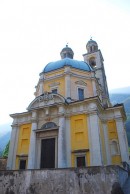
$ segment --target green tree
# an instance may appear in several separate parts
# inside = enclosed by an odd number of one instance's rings
[[[8,157],[9,147],[10,141],[9,141],[6,146],[2,154],[2,157]]]

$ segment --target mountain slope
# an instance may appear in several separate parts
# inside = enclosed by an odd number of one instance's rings
[[[6,132],[8,133],[4,135],[0,138],[0,153],[2,153],[10,139],[11,131],[10,132]]]
[[[130,90],[129,93],[125,94],[127,93],[121,93],[123,92],[119,93],[111,93],[112,92],[111,90],[110,95],[109,94],[111,102],[113,105],[119,103],[123,103],[124,105],[124,106],[126,113],[127,119],[125,125],[126,125],[126,129],[128,140],[129,148],[130,146]],[[118,90],[119,92],[119,89]],[[128,93],[128,90],[127,91]]]
[[[4,135],[8,133],[10,130],[11,132],[11,123],[4,123],[6,124],[1,124],[0,127],[0,138]]]
[[[113,94],[130,94],[130,86],[122,88],[118,88],[110,90],[110,93]]]
[[[5,148],[5,147],[10,139],[11,131],[11,124],[9,123],[4,124],[0,125],[0,157],[2,153]]]

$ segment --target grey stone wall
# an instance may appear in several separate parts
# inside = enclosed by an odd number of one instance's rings
[[[62,169],[42,170],[35,170],[7,171],[0,171],[0,194],[111,194],[115,194],[119,193],[118,194],[122,193],[121,187],[121,178],[119,177],[124,177],[123,182],[127,177],[127,172],[121,168],[117,166],[109,166],[105,167],[99,167],[77,168]]]
[[[0,158],[0,170],[6,170],[7,162],[7,158]]]

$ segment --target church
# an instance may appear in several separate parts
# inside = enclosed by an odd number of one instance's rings
[[[61,59],[57,61],[48,63],[40,74],[36,87],[34,100],[29,104],[26,112],[12,114],[10,115],[13,119],[11,137],[7,165],[7,169],[17,170],[20,169],[33,169],[56,168],[81,167],[94,166],[111,165],[116,164],[121,166],[123,161],[129,163],[128,146],[126,133],[124,124],[126,117],[123,104],[117,104],[113,106],[110,102],[104,65],[104,59],[96,41],[90,39],[86,45],[87,52],[83,56],[83,61],[75,60],[73,50],[67,45],[60,52]]]

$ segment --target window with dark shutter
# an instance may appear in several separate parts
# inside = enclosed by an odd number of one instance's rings
[[[80,156],[76,158],[77,166],[78,167],[85,167],[86,166],[85,161],[85,156]]]
[[[52,93],[57,94],[57,89],[54,89],[53,88]]]
[[[78,88],[78,94],[79,100],[83,100],[84,98],[84,89],[80,88]]]
[[[19,167],[19,169],[23,170],[21,169],[26,169],[26,160],[20,160]]]

